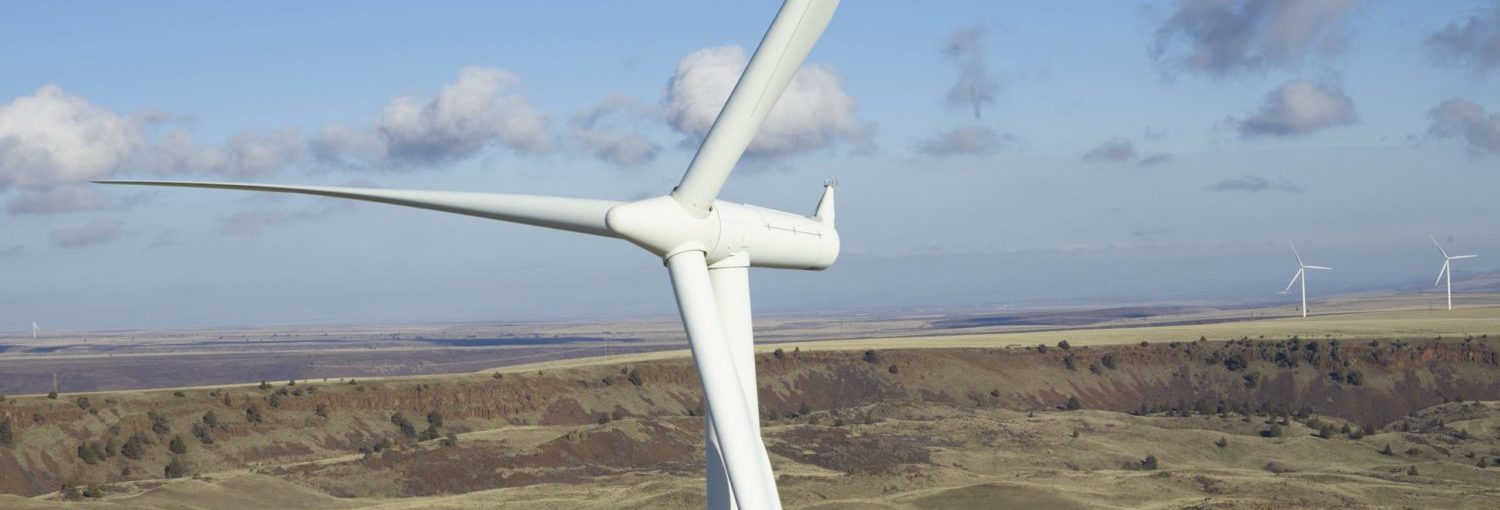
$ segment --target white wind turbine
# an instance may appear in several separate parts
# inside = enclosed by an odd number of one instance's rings
[[[1291,281],[1283,291],[1284,293],[1290,290],[1293,285],[1301,281],[1301,305],[1302,317],[1307,317],[1306,269],[1331,270],[1330,267],[1306,265],[1302,260],[1293,243],[1289,243],[1293,251],[1299,266],[1299,268]]]
[[[38,337],[39,327],[36,322],[33,321],[32,326],[32,330],[33,340],[36,340]]]
[[[781,507],[772,468],[760,436],[748,276],[748,267],[823,270],[836,261],[840,245],[834,222],[834,186],[826,182],[814,216],[807,216],[716,200],[722,186],[834,14],[839,0],[786,0],[771,25],[680,182],[668,195],[628,203],[601,200],[483,193],[168,181],[95,181],[100,183],[213,188],[320,195],[443,211],[626,240],[660,257],[666,266],[704,391],[708,506],[714,508],[777,509]]]
[[[1451,261],[1461,259],[1477,258],[1478,254],[1451,256],[1447,254],[1445,249],[1438,243],[1434,237],[1428,236],[1439,249],[1445,258],[1445,261],[1435,282],[1435,286],[1441,284],[1446,280],[1447,294],[1447,307],[1450,312],[1453,308],[1452,301],[1451,276]]]

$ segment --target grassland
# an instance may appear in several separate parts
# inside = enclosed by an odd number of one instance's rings
[[[1159,325],[1128,318],[1064,330],[1016,330],[959,335],[940,328],[892,338],[763,344],[757,359],[765,434],[788,508],[1494,508],[1500,488],[1500,308],[1482,307],[1453,312],[1352,310],[1313,317],[1225,321],[1219,312],[1193,312]],[[0,403],[0,419],[12,419],[16,439],[0,451],[0,503],[2,508],[307,508],[701,508],[701,410],[695,372],[682,350],[510,365],[468,374],[298,381],[262,387],[239,385],[11,398]],[[82,462],[77,446],[138,433],[155,438],[143,456]],[[191,443],[184,453],[169,452],[167,440],[193,428],[208,410],[219,414],[212,444]],[[421,426],[433,411],[446,418],[430,440],[402,433],[390,418],[400,412]],[[56,487],[100,485],[104,497],[65,502]],[[187,463],[190,477],[163,478],[161,468],[174,458]],[[167,431],[155,433],[149,411],[161,417]],[[248,421],[248,406],[257,406],[264,420]],[[386,438],[394,441],[379,452],[362,453]],[[1148,455],[1159,460],[1155,470],[1141,465]],[[1083,409],[1066,410],[1071,396]]]

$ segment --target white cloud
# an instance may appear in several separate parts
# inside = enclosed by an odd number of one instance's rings
[[[636,167],[654,160],[661,148],[641,132],[641,120],[660,120],[660,112],[629,97],[617,95],[612,95],[589,109],[575,115],[571,121],[573,138],[584,152],[596,158],[621,167]]]
[[[1310,54],[1333,54],[1343,49],[1343,23],[1363,0],[1179,0],[1171,16],[1158,28],[1150,52],[1160,65],[1167,69],[1191,71],[1220,76],[1297,63]]]
[[[923,143],[920,147],[920,151],[930,156],[939,157],[947,157],[969,155],[983,155],[992,153],[1015,140],[1015,136],[1008,134],[1001,134],[988,127],[961,127],[940,133]]]
[[[855,118],[856,101],[842,90],[840,78],[830,66],[808,65],[801,68],[767,118],[746,152],[747,156],[772,156],[802,153],[829,147],[840,140],[853,143],[867,143],[871,127]],[[669,84],[664,104],[666,121],[672,129],[699,140],[707,134],[747,63],[746,53],[738,45],[697,50],[683,58]]]
[[[1429,35],[1424,43],[1437,61],[1450,64],[1469,67],[1481,73],[1500,69],[1500,1],[1492,5],[1490,9],[1471,16],[1462,24],[1455,22],[1450,24],[1442,30]]]
[[[1355,123],[1356,117],[1353,101],[1339,89],[1303,80],[1293,80],[1282,85],[1267,95],[1260,109],[1251,116],[1237,123],[1237,128],[1242,136],[1258,136],[1265,135],[1288,136],[1302,135],[1330,127]]]
[[[147,142],[143,126],[145,119],[139,116],[121,116],[92,104],[80,97],[69,95],[54,84],[39,89],[31,95],[18,98],[8,104],[0,105],[0,190],[14,186],[26,188],[44,187],[81,182],[108,176],[135,155]]]
[[[1482,106],[1461,98],[1451,98],[1430,111],[1429,116],[1432,122],[1429,133],[1440,138],[1461,138],[1465,141],[1467,149],[1471,154],[1478,155],[1488,153],[1500,154],[1500,112],[1487,114]]]

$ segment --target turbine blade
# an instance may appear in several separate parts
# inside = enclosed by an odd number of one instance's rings
[[[1448,260],[1469,259],[1473,258],[1477,258],[1479,256],[1476,254],[1472,254],[1470,255],[1461,255],[1448,257]]]
[[[771,111],[831,19],[839,0],[786,0],[761,42],[679,184],[671,194],[682,206],[700,217],[706,216],[729,175],[755,136],[766,116]]]
[[[1302,275],[1305,270],[1299,267],[1299,269],[1286,287],[1281,293],[1287,293]]]
[[[1331,270],[1332,268],[1331,267],[1319,266],[1314,266],[1310,265],[1308,266],[1304,266],[1305,269]]]
[[[367,201],[427,209],[563,230],[618,238],[605,224],[606,213],[619,202],[599,200],[556,197],[465,192],[398,190],[364,188],[172,181],[97,180],[92,182],[103,184],[204,188],[303,194]]]
[[[1441,284],[1444,276],[1446,272],[1450,270],[1450,263],[1447,261],[1445,261],[1435,282],[1434,286],[1442,285]]]
[[[1300,254],[1295,247],[1294,243],[1288,242],[1294,252],[1294,256],[1295,256],[1300,267],[1305,267],[1305,265],[1300,257]]]
[[[769,459],[749,408],[738,367],[727,338],[703,253],[699,251],[686,251],[668,258],[666,263],[695,362],[704,390],[706,407],[713,413],[713,427],[737,506],[744,509],[781,509],[780,503]]]
[[[1440,243],[1436,241],[1435,237],[1429,235],[1429,239],[1433,242],[1434,245],[1438,247],[1440,251],[1444,256],[1445,258],[1449,258],[1445,250]]]

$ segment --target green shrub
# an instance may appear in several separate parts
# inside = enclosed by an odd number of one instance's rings
[[[164,468],[164,474],[166,478],[180,478],[188,475],[188,467],[177,457],[174,457]]]
[[[187,444],[180,435],[172,437],[169,443],[169,451],[175,454],[185,454],[187,450]]]
[[[14,441],[14,432],[11,418],[7,416],[0,419],[0,446],[11,446]]]
[[[1082,408],[1079,399],[1075,396],[1070,396],[1065,405],[1065,409],[1070,410],[1078,410]]]
[[[156,410],[149,410],[147,415],[151,422],[153,432],[159,435],[164,435],[170,432],[170,424],[167,417],[163,414]]]

